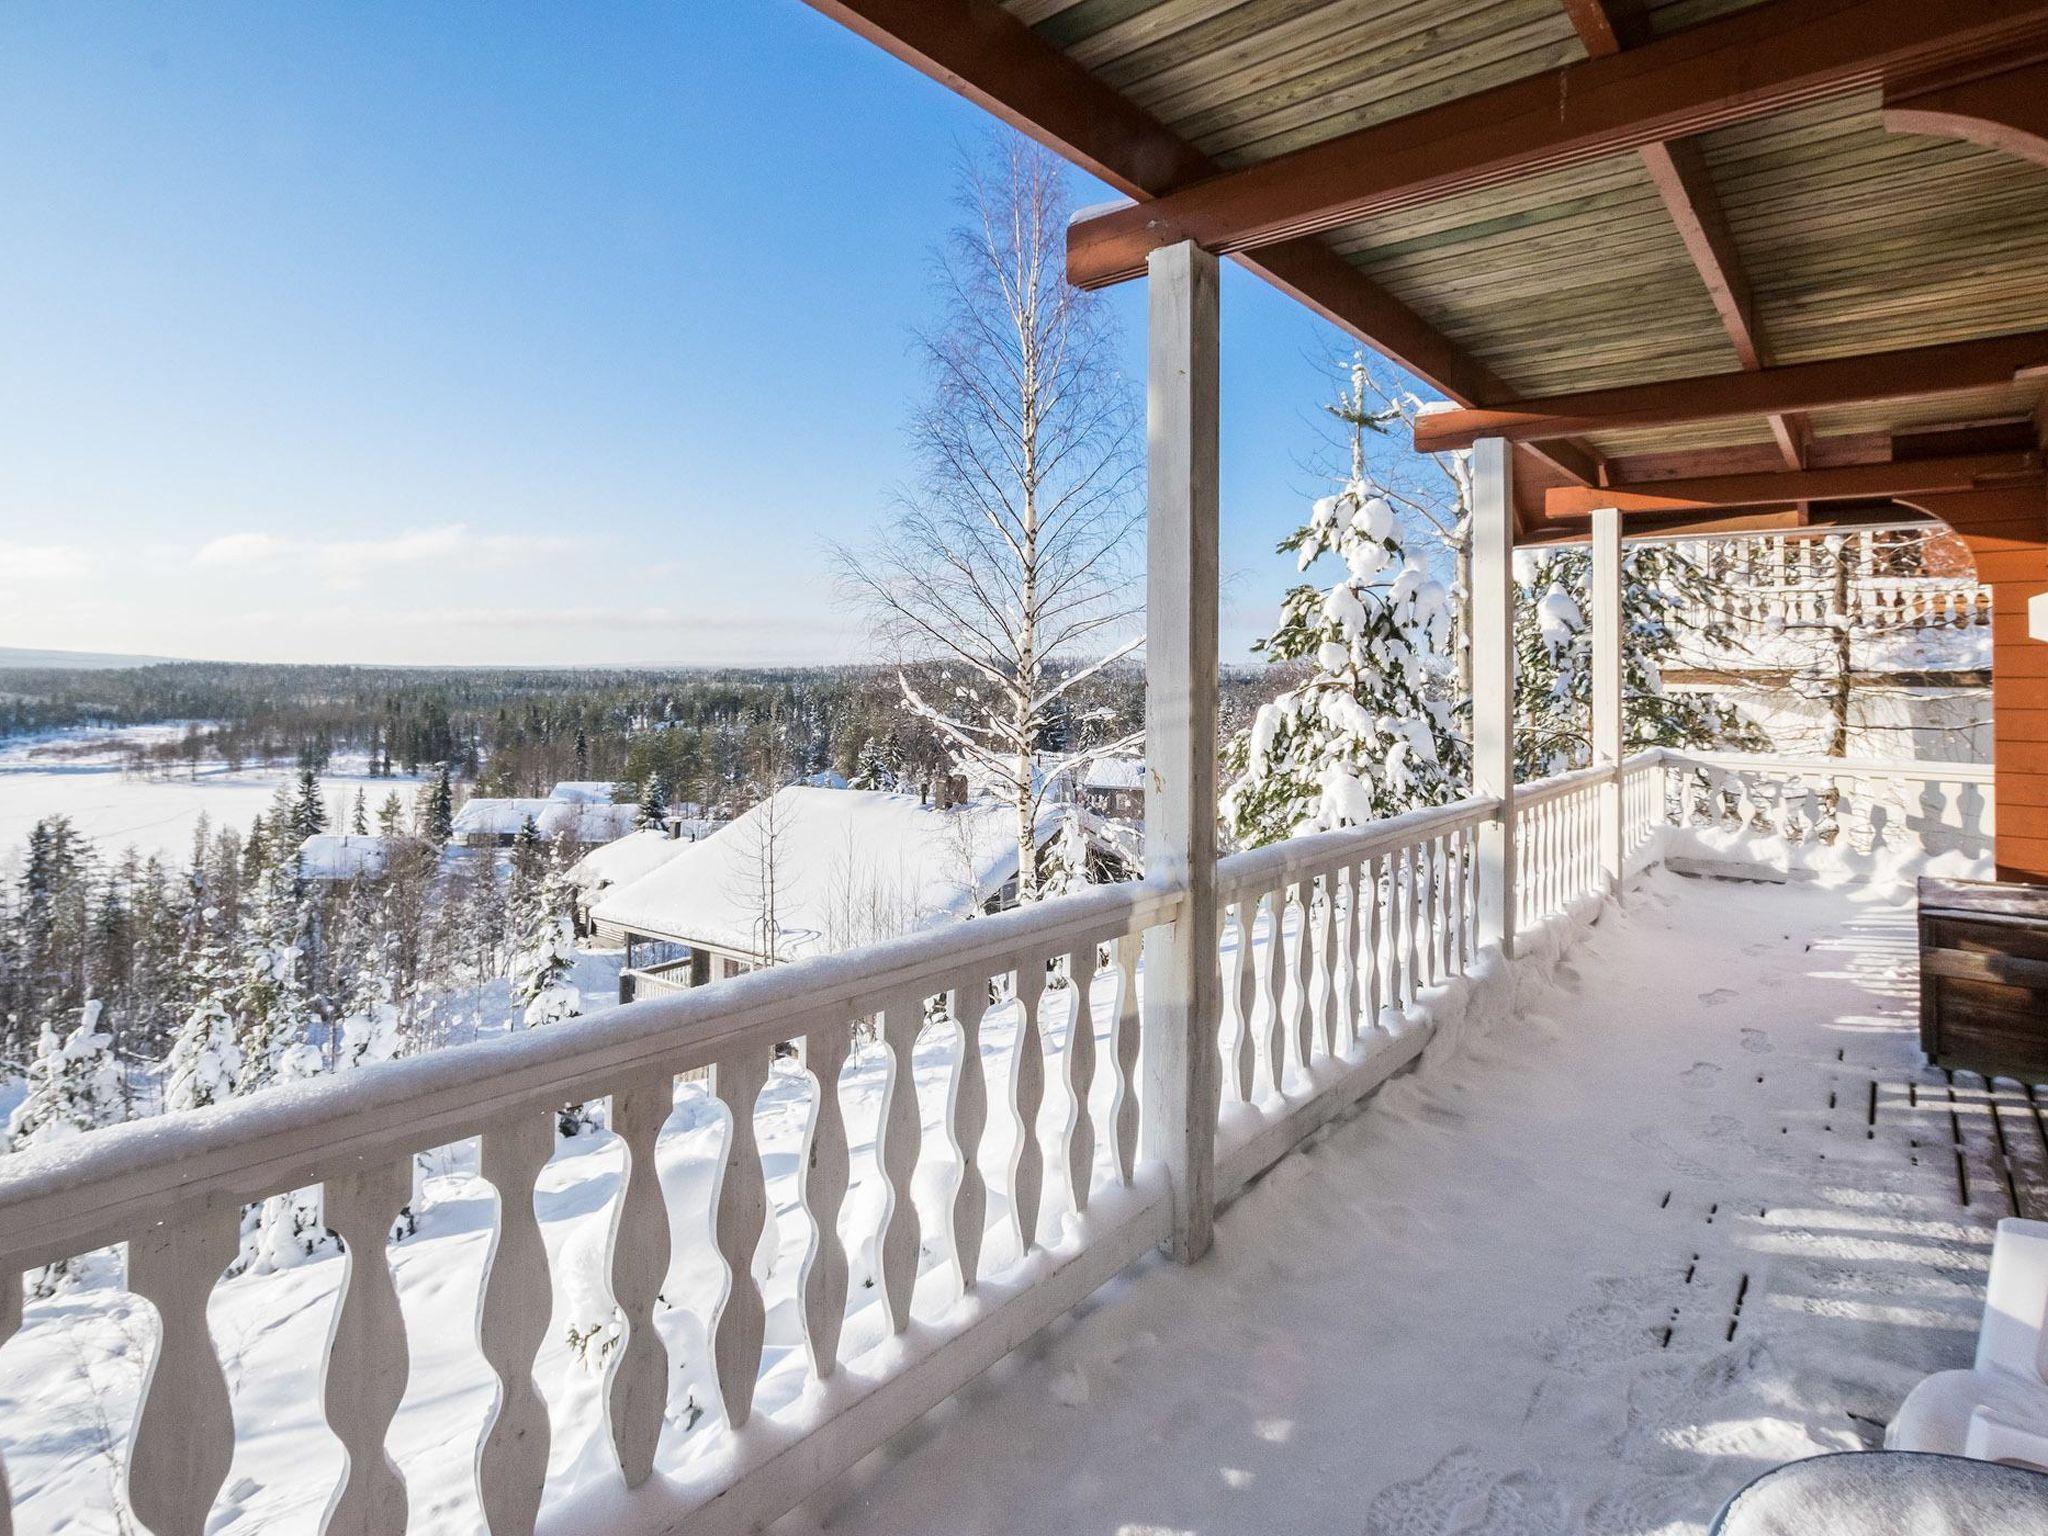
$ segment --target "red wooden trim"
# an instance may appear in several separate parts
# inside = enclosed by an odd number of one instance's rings
[[[2048,60],[1954,85],[1918,88],[1908,83],[1887,86],[1881,118],[1887,131],[1959,138],[2048,165]]]
[[[1692,512],[1710,508],[1760,507],[1788,501],[1860,500],[1979,489],[1988,483],[2032,481],[2039,497],[2040,455],[2029,452],[1919,459],[1878,464],[1656,482],[1640,486],[1562,487],[1546,492],[1546,518],[1585,518],[1601,507],[1617,507],[1627,514]],[[2043,500],[2044,519],[2048,519],[2048,500]]]
[[[1468,446],[1486,435],[1517,442],[1791,412],[1936,396],[2009,383],[2021,369],[2048,366],[2048,330],[1762,369],[1753,372],[1717,374],[1442,412],[1419,418],[1413,437],[1418,451],[1441,451]]]

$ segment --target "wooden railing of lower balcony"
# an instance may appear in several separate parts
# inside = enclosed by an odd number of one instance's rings
[[[499,1207],[476,1320],[480,1352],[497,1386],[474,1453],[474,1492],[491,1536],[586,1528],[591,1510],[544,1498],[552,1422],[549,1386],[535,1373],[558,1281],[533,1205],[563,1104],[603,1100],[627,1159],[605,1262],[623,1337],[606,1364],[604,1426],[623,1504],[604,1518],[610,1529],[753,1530],[816,1491],[1169,1236],[1175,1192],[1139,1155],[1141,940],[1183,914],[1178,891],[1134,883],[1109,887],[492,1041],[102,1132],[0,1164],[0,1343],[21,1323],[21,1272],[108,1245],[126,1245],[128,1288],[155,1307],[161,1327],[125,1454],[132,1514],[157,1536],[200,1536],[229,1469],[237,1432],[206,1309],[251,1203],[316,1184],[349,1260],[322,1372],[326,1421],[348,1455],[322,1530],[391,1536],[407,1528],[408,1491],[385,1446],[406,1382],[410,1346],[386,1247],[421,1151],[472,1140]],[[1215,1190],[1224,1199],[1415,1056],[1432,1033],[1440,986],[1484,968],[1478,835],[1503,806],[1471,801],[1230,856],[1218,865],[1220,1013],[1210,1034],[1222,1071]],[[1515,790],[1521,929],[1603,891],[1601,795],[1612,788],[1629,859],[1654,858],[1661,829],[1706,760],[1654,752]],[[676,1377],[653,1317],[675,1244],[709,1243],[728,1279],[705,1318],[726,1447],[675,1475],[656,1467]],[[849,1352],[849,1265],[839,1221],[856,1173],[836,1084],[855,1043],[886,1058],[888,1081],[869,1178],[879,1180],[876,1286],[854,1306],[878,1308],[887,1347]],[[766,1314],[751,1262],[767,1222],[792,1204],[811,1233],[796,1292],[810,1393],[788,1412],[755,1414]],[[731,1123],[709,1210],[675,1209],[656,1176],[655,1149],[684,1077],[704,1070]],[[793,1192],[774,1183],[754,1136],[755,1104],[778,1048],[797,1049],[814,1092]],[[916,1041],[935,1029],[954,1041],[938,1135],[926,1135],[910,1066]],[[943,1190],[936,1230],[925,1231],[912,1184]],[[999,1046],[984,1047],[983,1025],[1007,1008]],[[12,1525],[0,1491],[0,1536]]]

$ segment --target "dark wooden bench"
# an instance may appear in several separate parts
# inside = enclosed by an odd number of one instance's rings
[[[2034,1083],[2048,1082],[2048,886],[1922,878],[1918,883],[1922,1049],[1935,1065]]]

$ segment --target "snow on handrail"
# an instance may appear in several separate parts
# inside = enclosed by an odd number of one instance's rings
[[[1994,780],[1993,765],[1952,761],[1829,757],[1802,755],[1731,753],[1659,748],[1666,764],[1709,767],[1733,771],[1770,771],[1827,774],[1838,776],[1988,784]]]
[[[1306,835],[1227,856],[1217,864],[1218,888],[1271,887],[1342,864],[1353,863],[1439,834],[1451,832],[1497,818],[1501,806],[1499,800],[1470,798],[1443,806],[1418,809],[1361,826]]]

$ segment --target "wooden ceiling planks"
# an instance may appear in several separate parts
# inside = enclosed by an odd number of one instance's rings
[[[1534,393],[1640,382],[1674,372],[1707,373],[1735,366],[1734,352],[1715,324],[1712,304],[1638,157],[1630,153],[1479,193],[1369,219],[1335,232],[1332,242],[1405,302],[1427,304],[1434,324],[1467,345],[1482,346],[1491,366],[1518,389]],[[1560,334],[1574,338],[1570,349],[1557,346]]]
[[[1300,0],[1255,0],[1220,10],[1207,0],[1171,0],[1119,18],[1109,30],[1146,28],[1145,45],[1109,54],[1084,29],[1085,6],[1038,27],[1039,32],[1226,165],[1238,165],[1553,67],[1576,56],[1576,40],[1552,0]]]
[[[2048,169],[1959,142],[1885,133],[1873,91],[1839,101],[1709,135],[1704,144],[1733,227],[1748,257],[1756,302],[1781,360],[1797,361],[2042,327],[2048,317]]]
[[[1965,143],[1885,133],[1874,89],[1708,133],[1697,141],[1751,289],[1755,321],[1774,361],[1800,361],[2048,327],[2048,171]],[[1730,369],[1738,359],[1647,176],[1631,153],[1361,220],[1329,232],[1330,247],[1520,392],[1553,393]],[[1241,165],[1583,57],[1565,0],[1005,0],[1012,14],[1226,166]],[[1853,440],[1960,419],[2002,419],[2029,406],[2029,391],[2016,388],[1815,413],[1812,431]],[[1602,454],[1747,453],[1771,438],[1762,417],[1596,435],[1589,443]],[[1641,0],[1641,26],[1659,37],[1773,0]],[[1865,450],[1820,448],[1819,460]]]

